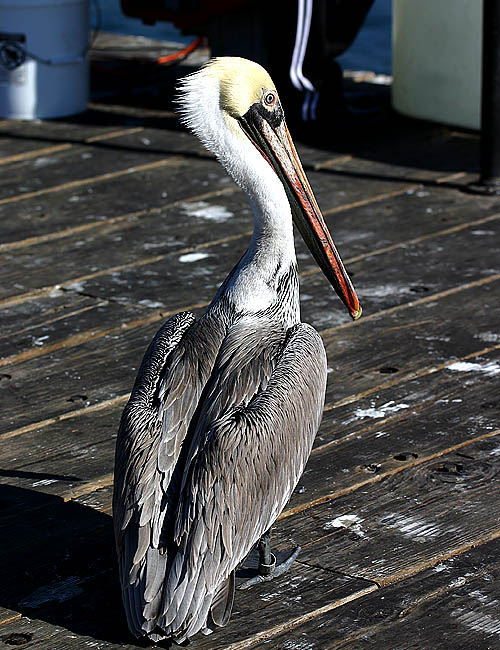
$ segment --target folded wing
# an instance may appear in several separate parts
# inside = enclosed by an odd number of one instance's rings
[[[326,359],[322,342],[315,330],[307,325],[299,324],[287,332],[270,325],[265,331],[260,327],[252,331],[251,324],[240,322],[225,339],[217,360],[192,442],[184,473],[176,514],[174,537],[177,550],[171,564],[163,595],[163,614],[159,621],[160,627],[179,642],[191,636],[204,627],[215,599],[232,581],[232,574],[264,532],[268,530],[288,501],[302,473],[321,419],[326,381]],[[245,345],[236,344],[244,334]]]
[[[235,569],[284,508],[304,468],[321,418],[326,380],[326,359],[321,339],[313,328],[299,323],[288,331],[263,318],[242,318],[225,330],[217,319],[194,321],[193,315],[184,313],[169,320],[159,331],[146,354],[133,391],[122,418],[117,445],[115,477],[114,519],[123,597],[129,625],[138,637],[146,633],[154,641],[170,636],[180,643],[207,625],[207,619],[222,625],[230,615]]]

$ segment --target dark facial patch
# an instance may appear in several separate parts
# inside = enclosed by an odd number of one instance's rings
[[[278,99],[272,110],[267,109],[261,102],[254,103],[243,117],[246,121],[250,121],[259,124],[261,119],[266,120],[270,126],[274,129],[278,128],[284,120],[284,113],[279,101]]]

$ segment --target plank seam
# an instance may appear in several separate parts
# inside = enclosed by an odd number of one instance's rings
[[[487,578],[489,572],[486,568],[476,572],[466,573],[460,577],[460,583],[457,585],[456,579],[452,580],[446,584],[425,594],[424,596],[416,599],[411,605],[407,607],[398,614],[398,618],[402,618],[410,614],[422,605],[428,603],[436,598],[441,597],[454,588],[461,587],[480,578]],[[432,567],[428,568],[432,568],[437,565],[433,563]]]
[[[408,412],[406,409],[397,412],[392,415],[388,415],[382,419],[378,419],[374,422],[341,437],[313,448],[311,452],[311,455],[332,447],[336,446],[356,437],[362,435],[375,431],[380,428],[383,423],[384,428],[388,424],[396,422],[408,418]],[[434,404],[438,401],[439,395],[433,398],[412,406],[411,410],[413,414],[418,413],[423,410]],[[332,405],[325,405],[323,413],[336,408],[335,403]]]
[[[425,570],[433,567],[440,563],[462,554],[476,547],[499,538],[500,538],[500,528],[490,533],[473,541],[468,542],[452,549],[446,553],[434,557],[420,563],[406,570],[380,580],[381,587],[383,588],[407,579]]]
[[[430,375],[445,369],[456,362],[463,361],[483,355],[494,351],[500,349],[500,343],[495,345],[472,352],[459,358],[450,359],[438,365],[425,367],[400,376],[399,378],[385,382],[376,386],[328,405],[325,405],[324,411],[328,411],[333,409],[338,408],[359,400],[377,391],[392,387],[402,383]]]
[[[438,300],[442,298],[450,296],[472,288],[483,286],[500,279],[500,273],[496,273],[476,280],[447,289],[437,293],[433,294],[399,305],[366,315],[355,321],[350,321],[321,331],[322,336],[327,335],[345,328],[358,326],[377,318],[382,317],[417,306]]]
[[[134,262],[119,265],[71,279],[55,285],[50,285],[33,290],[29,292],[1,300],[0,303],[0,309],[25,302],[30,299],[49,295],[53,291],[58,290],[71,285],[100,277],[121,271],[136,268],[161,261],[167,257],[164,253]],[[230,242],[251,234],[251,230],[237,235],[229,236],[216,240],[177,250],[176,254],[181,255],[208,247]],[[175,311],[186,311],[185,306]],[[140,305],[133,303],[128,303],[139,308]],[[209,305],[207,301],[201,305]],[[99,299],[110,299],[100,297]]]
[[[37,150],[33,150],[0,158],[0,165],[4,165],[25,160],[27,160],[51,153],[55,153],[66,150],[70,149],[74,146],[68,142],[63,144],[55,145],[48,147],[41,148]]]
[[[134,217],[156,214],[161,211],[170,209],[186,202],[201,200],[225,194],[242,192],[235,186],[205,193],[196,197],[190,197],[186,199],[181,199],[161,207],[151,208],[110,218],[103,221],[97,221],[31,238],[0,244],[0,251],[11,250],[46,242],[80,233],[95,228],[101,228],[112,223],[118,223]],[[393,193],[386,193],[375,195],[364,200],[346,204],[322,212],[325,216],[336,212],[341,212],[382,200],[405,192],[415,187],[409,186],[402,190],[398,190]],[[15,197],[9,197],[0,201],[0,206],[3,201],[7,201]],[[38,191],[43,193],[52,189],[46,188]],[[165,258],[176,253],[173,252],[165,254]],[[199,245],[210,246],[209,241]],[[21,198],[25,198],[27,194],[17,195]],[[87,179],[83,179],[79,181],[73,183],[80,183]],[[246,236],[242,233],[241,237]]]
[[[44,428],[53,424],[84,415],[88,413],[93,413],[125,403],[130,396],[130,392],[98,403],[84,408],[78,409],[64,413],[58,415],[38,422],[27,425],[11,431],[0,434],[0,440],[5,440],[40,428]]]
[[[74,149],[76,145],[80,146],[123,136],[124,135],[130,135],[144,130],[144,127],[135,127],[127,129],[120,130],[88,137],[77,143],[72,142],[68,142],[60,144],[27,151],[0,158],[0,165],[4,165],[12,163],[26,161],[44,155]],[[9,135],[2,133],[3,138]]]
[[[458,586],[452,581],[443,586],[433,590],[422,597],[416,599],[411,605],[400,611],[397,618],[400,619],[409,615],[423,604],[427,604],[431,601],[443,596]],[[336,641],[325,650],[341,650],[347,642],[351,642],[355,641],[361,637],[364,637],[372,631],[378,629],[378,624],[369,626],[351,634],[347,637],[344,637],[341,642]],[[467,584],[478,578],[482,578],[488,574],[488,569],[482,569],[473,574],[462,576],[463,584],[461,581],[460,586]],[[439,561],[419,572],[432,568],[444,560],[440,557]],[[415,576],[409,576],[399,581],[404,583],[406,579]],[[492,540],[486,539],[484,543],[494,540],[497,536],[496,534]],[[474,542],[474,547],[480,545]],[[473,548],[469,549],[465,549],[464,553]]]
[[[144,126],[139,126],[137,127],[133,127],[110,132],[102,134],[97,134],[93,136],[88,137],[83,140],[83,144],[91,144],[94,142],[99,142],[124,136],[131,135],[144,131]]]
[[[348,204],[348,209],[351,209],[364,206],[375,202],[382,201],[388,198],[392,198],[404,194],[409,191],[418,189],[423,186],[419,183],[413,183],[393,191],[382,193],[366,199],[364,199]],[[323,210],[323,216],[328,216],[342,212],[346,209],[344,206],[338,206],[329,209]]]
[[[47,187],[42,189],[0,199],[0,205],[18,202],[25,199],[37,197],[69,189],[86,186],[93,183],[97,183],[147,170],[178,164],[183,161],[178,155],[173,157],[139,165],[128,167],[122,170],[118,170],[95,176],[68,182],[54,186]]]
[[[109,473],[97,479],[97,480],[83,483],[76,488],[72,488],[70,492],[62,496],[64,502],[68,502],[89,494],[96,492],[101,489],[113,485],[114,477],[114,473]]]
[[[38,244],[81,233],[91,229],[106,226],[142,216],[155,214],[178,206],[183,203],[201,200],[215,195],[209,192],[184,200],[179,200],[167,205],[129,213],[102,221],[85,224],[57,232],[7,243],[0,244],[0,251],[6,251]],[[0,300],[0,308],[25,301],[37,296],[46,294],[57,287],[81,281],[86,278],[103,276],[127,268],[136,268],[168,258],[168,257],[218,245],[221,240],[212,240],[178,251],[171,252],[124,265],[101,270],[90,276],[84,276],[66,281],[59,285],[51,285],[28,292]],[[427,240],[461,231],[469,227],[480,225],[500,218],[500,212],[480,219],[467,222],[385,247],[345,259],[345,264],[351,264],[401,248],[407,247]],[[385,193],[360,202],[340,206],[324,211],[325,216],[333,211],[344,211],[386,198],[395,193]],[[215,196],[236,192],[238,188],[230,188],[216,190]],[[311,269],[300,273],[301,278],[320,273],[321,269]],[[233,236],[232,242],[246,237],[253,231],[247,231]],[[50,187],[38,192],[51,191]],[[396,195],[404,192],[397,190]]]
[[[304,168],[308,168],[314,171],[320,171],[323,169],[330,169],[340,163],[347,162],[353,160],[353,156],[349,154],[339,156],[317,163],[310,165],[304,165]]]
[[[277,521],[288,518],[315,506],[345,496],[365,487],[379,482],[383,479],[415,467],[478,442],[500,435],[500,429],[493,431],[457,444],[447,448],[419,458],[393,469],[367,479],[309,502],[284,511],[278,516]],[[68,492],[58,495],[66,502],[70,501],[95,492],[103,488],[113,486],[114,473],[108,473],[92,481],[84,482],[75,488],[71,488]]]
[[[95,221],[66,229],[10,242],[0,244],[0,252],[22,248],[44,243],[67,237],[98,228],[102,228],[113,224],[135,219],[145,216],[154,215],[175,208],[182,204],[199,201],[210,198],[228,194],[240,192],[239,187],[235,186],[211,191],[188,197],[185,199],[175,201],[164,205],[141,210],[109,218],[103,221]]]
[[[153,214],[157,211],[196,199],[192,198],[177,201],[170,205],[163,208],[153,208],[111,218],[104,221],[98,221],[31,238],[8,243],[0,244],[0,251],[14,249],[46,242],[107,225],[124,220],[130,217],[148,214]],[[322,212],[326,215],[350,209],[395,196],[420,186],[418,185],[409,185],[403,189],[399,189],[394,192],[380,194],[351,204],[345,204]],[[144,127],[137,127],[107,134],[100,135],[85,139],[82,144],[108,139],[141,131]],[[316,171],[333,166],[341,162],[352,160],[352,155],[342,156],[313,165],[311,169]],[[64,144],[31,152],[33,158],[40,154],[72,148],[73,144]],[[28,193],[0,200],[0,206],[3,201],[19,200],[42,193],[56,191],[51,188],[46,188],[35,193]],[[229,191],[234,192],[242,191],[237,187],[216,191],[219,195]],[[14,157],[0,159],[0,166],[3,160],[11,161]],[[66,183],[55,187],[65,188]],[[73,181],[77,183],[85,182],[87,178],[80,181]],[[212,193],[206,192],[207,198]],[[17,154],[21,156],[26,154]]]
[[[18,620],[22,618],[22,614],[18,613],[16,613],[11,616],[7,618],[0,620],[0,626],[5,625]]]
[[[343,598],[328,604],[297,617],[291,619],[283,623],[258,633],[245,640],[231,644],[223,650],[243,650],[250,647],[256,643],[265,641],[294,628],[306,622],[323,614],[338,608],[352,601],[354,601],[379,589],[375,584]]]
[[[143,325],[150,324],[169,317],[180,311],[189,311],[205,307],[210,303],[204,301],[186,306],[182,309],[177,308],[173,310],[156,312],[145,318],[137,319],[124,325],[106,329],[94,328],[70,337],[58,342],[41,347],[31,348],[19,353],[0,359],[0,367],[3,367],[46,355],[58,350],[78,345],[110,335],[129,330]],[[413,301],[366,316],[364,320],[349,322],[320,332],[322,337],[335,331],[358,324],[387,314],[441,298],[453,292],[464,290],[492,282],[500,279],[500,273],[458,287]],[[424,368],[416,373],[423,371],[424,375],[410,373],[381,384],[370,390],[352,397],[352,401],[356,401],[361,396],[366,396],[377,390],[396,385],[404,381],[420,377],[430,373],[429,369]],[[350,397],[324,407],[325,411],[342,406],[349,403]],[[88,293],[74,291],[74,293],[98,300],[103,300],[99,297]],[[485,353],[494,350],[496,346],[485,348]],[[63,285],[58,285],[62,291],[66,290]],[[127,303],[130,307],[135,307],[135,303]],[[460,359],[455,359],[444,364],[452,363]],[[475,351],[471,356],[477,356]],[[463,356],[462,360],[468,358]]]
[[[312,611],[253,635],[245,640],[226,646],[225,650],[244,650],[295,628],[311,620],[353,601],[364,597],[376,591],[381,591],[389,585],[404,581],[442,562],[496,539],[500,536],[500,529],[468,543],[452,549],[448,552],[434,557],[429,561],[420,563],[408,571],[395,574],[391,578],[381,582],[382,587],[373,586],[350,595],[346,598],[335,601]]]
[[[279,516],[278,520],[285,519],[298,513],[326,502],[331,501],[352,493],[368,485],[380,482],[381,480],[420,465],[427,462],[451,453],[475,443],[500,435],[500,428],[476,437],[451,446],[428,455],[419,457],[392,469],[372,476],[364,480],[350,486],[322,496],[309,502],[294,507],[283,511]]]
[[[412,373],[402,376],[398,379],[378,385],[370,390],[331,404],[324,407],[324,412],[353,402],[364,397],[372,392],[396,385],[405,381],[414,379],[427,374],[431,374],[454,363],[483,355],[500,348],[500,344],[496,344],[489,348],[485,348],[468,354],[462,357],[456,358],[443,363],[439,368],[432,366],[420,370],[418,374]],[[10,438],[39,428],[43,428],[57,422],[89,413],[122,403],[129,399],[130,393],[126,393],[111,399],[103,401],[91,406],[61,414],[11,431],[0,434],[0,440]],[[153,322],[153,317],[150,319],[143,319],[143,323]],[[115,329],[109,329],[107,333],[113,333]],[[334,441],[325,444],[329,447]],[[124,330],[120,326],[117,330]]]
[[[104,276],[122,270],[139,267],[160,261],[174,255],[179,255],[214,246],[231,241],[235,241],[248,236],[253,232],[249,230],[237,235],[217,240],[213,240],[172,252],[142,259],[125,265],[120,265],[68,280],[56,285],[50,285],[0,300],[0,309],[21,303],[34,298],[48,295],[52,291],[65,286],[91,279]],[[403,248],[415,243],[459,231],[469,227],[476,226],[500,218],[500,213],[432,233],[424,236],[396,244],[392,246],[374,250],[368,253],[345,259],[345,265],[352,264],[363,259],[386,253],[397,248]],[[355,324],[363,323],[379,314],[388,313],[386,309],[367,316],[355,322]],[[301,272],[298,277],[303,278],[320,272],[319,268]],[[418,304],[423,300],[430,301],[434,296],[445,295],[441,292],[406,304]],[[335,331],[354,324],[350,322],[323,331]],[[127,218],[146,213],[146,211],[139,212],[114,218],[115,220]],[[3,246],[13,247],[14,242]],[[186,307],[177,309],[184,312]],[[161,210],[164,208],[155,208],[151,210]],[[111,219],[106,222],[99,222],[104,224],[109,223]],[[0,245],[0,250],[7,250]],[[201,304],[209,305],[209,301]],[[497,277],[499,274],[487,277]],[[396,310],[400,305],[391,309]],[[195,200],[194,196],[189,200]],[[179,203],[174,202],[172,206]]]
[[[94,309],[108,305],[110,301],[100,299],[84,307],[78,308],[71,311],[68,311],[63,307],[51,311],[51,313],[60,313],[58,315],[43,321],[43,323],[29,325],[24,328],[16,330],[16,336],[30,331],[39,327],[48,325],[64,319],[78,315]],[[6,336],[0,336],[0,339],[9,339],[11,335],[7,334]],[[10,355],[14,357],[18,355]],[[0,358],[0,366],[2,362]]]
[[[154,109],[144,108],[141,107],[140,110],[134,107],[112,104],[96,102],[89,102],[87,108],[101,112],[114,114],[118,113],[122,116],[124,115],[140,119],[144,116],[149,117],[172,118],[177,117],[176,113],[171,110]]]
[[[500,537],[500,529],[489,534],[440,554],[418,564],[410,568],[382,579],[379,583],[373,580],[367,580],[373,583],[365,589],[360,590],[344,598],[334,601],[300,616],[292,618],[285,622],[258,633],[242,641],[227,646],[226,650],[243,650],[250,647],[256,643],[262,642],[301,625],[319,616],[360,598],[398,582],[402,582],[440,563]],[[87,492],[80,490],[70,498],[77,498]],[[99,489],[103,486],[109,475],[101,479]],[[21,615],[16,615],[11,619],[1,622],[3,623],[18,619]],[[308,563],[300,562],[306,566],[310,566]],[[359,576],[350,576],[346,577],[355,578]],[[491,434],[483,437],[491,437]],[[496,433],[500,433],[499,429]]]
[[[371,578],[367,578],[363,576],[355,576],[344,572],[337,569],[333,569],[326,567],[310,562],[305,561],[297,558],[294,563],[299,564],[306,567],[313,568],[328,572],[335,575],[339,575],[346,578],[360,580],[364,581],[370,584],[375,586],[380,587],[380,584],[375,580]]]
[[[352,257],[346,260],[346,264],[353,264],[357,262],[401,248],[405,248],[422,242],[442,236],[455,233],[468,228],[484,224],[496,220],[500,219],[500,213],[496,213],[479,219],[467,222],[431,233],[414,238],[401,242]],[[301,273],[301,277],[305,277],[311,275],[322,272],[318,267]]]

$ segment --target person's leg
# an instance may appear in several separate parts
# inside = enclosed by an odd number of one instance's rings
[[[268,70],[275,83],[285,110],[286,119],[294,130],[316,115],[321,118],[335,110],[344,108],[342,85],[342,69],[335,59],[352,44],[374,0],[274,0],[260,0],[253,4],[218,17],[209,23],[206,30],[214,56],[242,56],[258,62]],[[296,81],[301,72],[319,94],[313,97],[307,94],[303,83]],[[309,22],[309,30],[303,30],[304,24]],[[317,111],[311,110],[317,103]],[[308,106],[304,107],[305,97]]]

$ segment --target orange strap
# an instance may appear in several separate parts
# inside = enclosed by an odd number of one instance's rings
[[[198,47],[201,41],[201,37],[197,37],[196,39],[189,44],[184,48],[176,52],[169,55],[163,56],[158,58],[156,62],[159,64],[163,64],[176,61],[185,57],[193,51]]]

